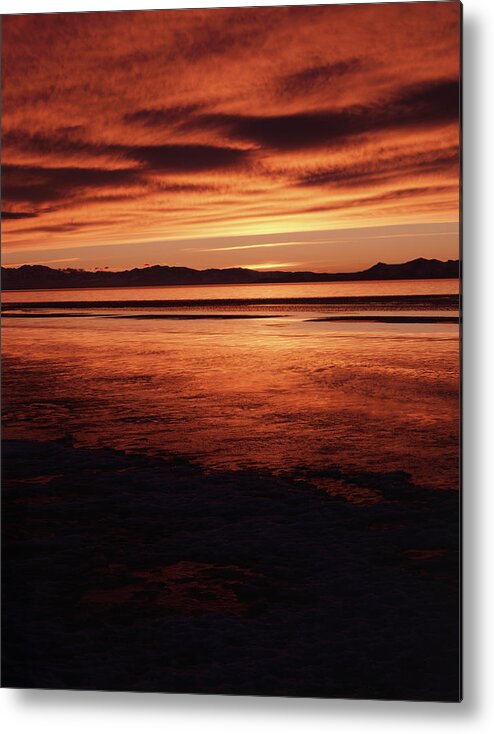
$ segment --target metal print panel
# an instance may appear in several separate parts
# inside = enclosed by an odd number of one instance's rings
[[[455,1],[406,3],[4,16],[2,26],[3,111],[2,222],[3,254],[3,682],[4,686],[287,696],[459,701],[460,693],[459,562],[459,126],[461,5]]]

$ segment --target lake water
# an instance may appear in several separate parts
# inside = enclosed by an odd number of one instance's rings
[[[412,295],[444,295],[458,293],[458,279],[417,280],[361,281],[321,283],[226,285],[140,287],[45,290],[4,291],[2,298],[3,302],[72,301],[134,301],[208,299],[233,299],[237,300],[250,299],[333,297],[389,296]]]
[[[378,502],[380,492],[362,488],[344,479],[356,472],[409,472],[416,483],[439,489],[458,488],[458,373],[459,367],[458,280],[411,281],[238,286],[181,287],[5,292],[3,299],[7,317],[3,324],[4,350],[4,437],[10,438],[49,439],[70,437],[77,446],[106,446],[138,453],[187,456],[207,470],[253,468],[308,479],[322,490],[336,492],[355,502]],[[341,482],[327,481],[323,475],[328,468],[341,471]]]

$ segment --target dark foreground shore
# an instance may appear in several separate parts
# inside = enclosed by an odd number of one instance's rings
[[[67,442],[4,441],[3,542],[3,686],[28,687],[457,701],[459,697],[458,495],[415,486],[404,472],[344,474],[332,466],[325,475],[331,481],[372,491],[378,503],[353,504],[315,489],[310,483],[253,472],[208,473],[178,458],[167,461],[106,450],[75,449]]]

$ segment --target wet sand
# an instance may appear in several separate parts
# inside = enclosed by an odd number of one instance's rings
[[[4,416],[3,572],[4,686],[451,701],[459,699],[458,297],[425,283],[387,296],[388,283],[373,294],[321,297],[319,287],[262,290],[266,298],[190,298],[199,289],[132,291],[125,302],[118,293],[66,294],[46,292],[9,296],[4,325]],[[204,295],[233,293],[227,288],[202,291]]]
[[[333,467],[325,471],[325,481],[379,494],[378,503],[351,503],[314,488],[311,476],[299,481],[258,471],[205,472],[196,464],[171,456],[166,460],[103,449],[74,448],[68,441],[6,441],[4,446],[3,545],[4,588],[9,589],[3,600],[4,686],[19,687],[165,691],[288,696],[371,698],[454,701],[459,698],[458,635],[458,494],[415,485],[405,472],[346,472]]]

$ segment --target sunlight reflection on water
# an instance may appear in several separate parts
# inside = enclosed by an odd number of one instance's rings
[[[304,471],[336,466],[346,470],[409,471],[416,482],[440,488],[458,487],[458,326],[454,324],[403,324],[311,322],[293,313],[282,319],[177,321],[92,318],[6,319],[4,323],[4,351],[5,437],[47,439],[71,435],[79,446],[109,446],[134,452],[186,454],[208,468],[256,468],[304,475]]]
[[[449,279],[425,280],[416,280],[364,281],[276,284],[177,286],[72,289],[50,290],[4,291],[2,297],[4,303],[20,301],[35,301],[81,300],[89,301],[122,300],[150,300],[225,299],[306,297],[356,297],[372,295],[401,295],[458,294],[459,279]]]

